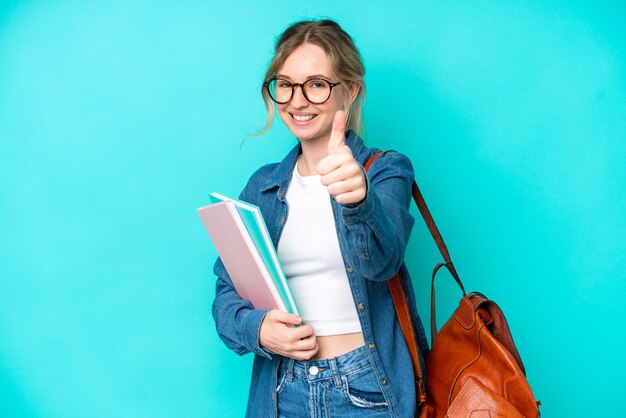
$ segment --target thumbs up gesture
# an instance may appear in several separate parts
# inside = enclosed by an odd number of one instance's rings
[[[359,203],[366,198],[366,180],[360,166],[354,157],[351,150],[345,143],[346,113],[342,110],[338,110],[335,115],[333,122],[332,129],[328,146],[328,155],[319,162],[316,169],[321,176],[321,183],[326,186],[329,193],[338,203],[343,204]]]

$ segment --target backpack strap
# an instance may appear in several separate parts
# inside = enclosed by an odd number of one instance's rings
[[[426,224],[445,262],[437,264],[433,270],[431,281],[431,344],[434,344],[437,333],[436,316],[435,279],[436,275],[440,268],[445,266],[453,277],[461,289],[464,297],[466,293],[465,289],[452,262],[447,248],[421,193],[417,184],[414,180],[412,187],[412,191],[413,197]]]
[[[418,402],[426,402],[426,392],[421,364],[419,357],[415,334],[405,293],[402,284],[399,271],[388,282],[398,320],[410,353],[416,378],[417,396]],[[425,222],[445,262],[437,264],[432,272],[431,291],[431,343],[434,343],[436,336],[435,287],[435,276],[439,269],[444,266],[449,270],[465,296],[466,294],[464,287],[455,269],[444,241],[425,202],[417,183],[414,181],[412,187],[412,195]],[[390,150],[374,154],[367,162],[364,168],[367,173],[370,167],[376,159],[386,153],[395,151]]]
[[[416,394],[418,405],[417,411],[422,403],[426,403],[426,390],[422,368],[414,328],[411,319],[410,312],[404,289],[401,281],[400,272],[397,272],[392,278],[387,281],[390,291],[398,320],[400,326],[411,357],[416,384]],[[367,173],[374,160],[385,153],[390,151],[376,153],[370,158],[364,168]]]

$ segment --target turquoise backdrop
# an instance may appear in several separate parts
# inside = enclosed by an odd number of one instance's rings
[[[297,143],[279,121],[268,134],[242,143],[246,135],[263,127],[266,118],[258,90],[277,34],[297,19],[330,16],[354,36],[367,67],[367,144],[403,152],[411,158],[417,178],[467,288],[484,292],[504,308],[544,417],[619,416],[625,370],[623,319],[626,221],[626,3],[569,1],[428,1],[365,3],[358,1],[275,2],[139,1],[5,1],[0,2],[0,416],[10,418],[55,417],[240,417],[244,413],[252,357],[237,357],[219,341],[210,312],[215,282],[211,269],[217,255],[195,212],[214,190],[236,196],[257,166],[279,160]],[[440,259],[423,223],[418,219],[406,254],[423,317],[428,319],[430,270]],[[449,316],[460,295],[448,275],[440,274],[439,317]]]

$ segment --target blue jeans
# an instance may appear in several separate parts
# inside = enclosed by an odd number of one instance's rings
[[[335,358],[307,361],[300,361],[283,357],[279,370],[277,391],[278,399],[278,417],[283,418],[320,418],[343,417],[347,418],[358,417],[389,417],[388,405],[381,388],[380,383],[369,360],[367,349],[363,346]]]

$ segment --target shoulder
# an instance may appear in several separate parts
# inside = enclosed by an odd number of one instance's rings
[[[368,171],[370,177],[375,177],[381,175],[396,175],[400,174],[412,178],[414,175],[414,169],[409,157],[402,153],[394,150],[388,150],[384,151],[378,148],[372,147],[363,149],[363,157],[361,162],[364,167],[371,158],[378,153],[383,152],[372,163]]]
[[[409,208],[412,192],[412,188],[415,181],[414,169],[410,160],[405,154],[394,150],[388,150],[376,158],[372,163],[366,173],[367,183],[379,193],[379,197],[384,196],[390,197],[402,203],[404,207]],[[364,167],[368,160],[381,150],[377,150],[370,153],[362,167]]]
[[[399,164],[403,165],[412,166],[410,159],[404,154],[400,152],[393,150],[389,150],[384,152],[379,158],[381,164]]]
[[[391,165],[397,165],[401,168],[413,172],[413,168],[410,159],[404,154],[395,150],[387,150],[374,146],[368,146],[362,138],[352,131],[348,131],[347,136],[347,141],[350,145],[353,152],[358,162],[364,167],[370,159],[378,153],[383,153],[377,157],[371,167],[371,169],[377,171]]]

